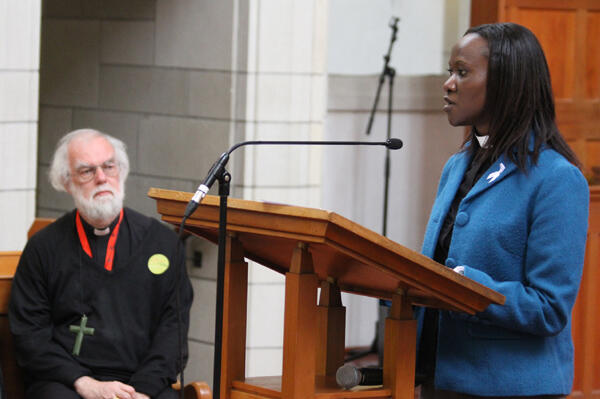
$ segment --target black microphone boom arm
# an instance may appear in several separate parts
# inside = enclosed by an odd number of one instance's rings
[[[218,176],[222,173],[231,153],[238,148],[247,145],[339,145],[343,146],[354,145],[375,145],[384,146],[389,149],[394,150],[402,148],[403,142],[397,138],[390,138],[383,142],[337,141],[246,141],[235,144],[227,151],[213,164],[202,183],[198,187],[194,195],[186,207],[182,221],[187,220],[191,214],[195,211],[214,183]]]

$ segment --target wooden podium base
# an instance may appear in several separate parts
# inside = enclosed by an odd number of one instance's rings
[[[234,199],[228,200],[227,242],[224,287],[220,397],[224,399],[248,399],[275,398],[279,399],[346,398],[414,399],[414,393],[417,322],[413,318],[412,305],[428,306],[473,314],[482,311],[491,303],[503,304],[505,300],[503,296],[421,255],[336,214],[321,210]],[[245,378],[247,295],[248,273],[246,259],[253,260],[286,276],[282,377]],[[384,345],[383,386],[351,390],[340,389],[335,382],[335,373],[344,361],[345,310],[341,302],[341,291],[393,300],[386,326]],[[186,230],[214,242],[218,241],[219,212],[220,202],[217,197],[207,196],[188,220]],[[178,226],[193,194],[151,188],[149,195],[157,200],[157,209],[164,220]],[[318,287],[321,291],[317,302]]]
[[[360,398],[383,399],[392,399],[391,390],[380,387],[363,387],[359,389],[343,390],[336,384],[335,377],[325,376],[317,376],[315,384],[315,393],[313,398],[324,399],[347,399]],[[282,379],[279,375],[272,377],[260,377],[248,378],[243,381],[233,381],[231,392],[231,399],[257,399],[262,398],[283,399],[281,384]]]

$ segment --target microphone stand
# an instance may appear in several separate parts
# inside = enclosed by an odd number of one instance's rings
[[[222,342],[224,287],[224,281],[226,250],[227,204],[230,188],[231,174],[224,168],[229,159],[229,154],[239,147],[247,145],[361,145],[385,145],[387,151],[399,149],[403,146],[401,139],[391,138],[384,142],[323,141],[248,141],[235,144],[216,161],[213,165],[204,181],[199,187],[186,209],[180,225],[180,231],[184,230],[186,221],[197,208],[215,180],[219,182],[219,192],[220,200],[219,219],[217,275],[217,292],[215,318],[215,340],[213,380],[213,399],[220,399],[221,381]]]
[[[391,138],[391,128],[393,104],[393,91],[395,74],[396,72],[394,68],[389,66],[393,46],[397,36],[399,17],[392,17],[389,24],[392,31],[387,53],[384,57],[384,64],[383,69],[379,77],[378,85],[374,102],[369,119],[366,131],[366,135],[370,134],[380,95],[385,79],[388,78],[388,97],[387,120],[387,138]],[[378,308],[380,308],[375,338],[373,343],[368,351],[362,353],[358,353],[351,357],[348,361],[363,357],[371,353],[378,353],[380,366],[383,361],[383,356],[381,342],[383,327],[382,307],[384,302],[380,299]],[[386,149],[384,168],[384,191],[383,210],[382,235],[387,237],[388,204],[389,194],[390,166],[390,157],[389,150]]]
[[[387,76],[388,79],[388,98],[387,121],[387,139],[391,138],[391,125],[393,105],[393,89],[395,74],[395,69],[389,66],[393,45],[396,40],[399,18],[393,16],[389,25],[392,29],[392,33],[387,53],[384,57],[384,66],[380,76],[373,106],[370,115],[366,131],[366,135],[370,134],[374,118],[377,108],[382,88]],[[383,220],[382,235],[387,237],[387,221],[390,171],[390,157],[389,150],[386,150],[384,173],[384,191]]]
[[[215,321],[215,340],[214,363],[213,378],[213,397],[217,399],[220,398],[221,376],[222,348],[223,311],[224,293],[224,282],[226,251],[227,204],[230,191],[230,184],[231,176],[227,170],[223,167],[217,177],[219,184],[219,195],[220,199],[219,218],[218,251],[217,274],[217,283]]]

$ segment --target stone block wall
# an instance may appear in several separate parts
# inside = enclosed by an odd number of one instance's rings
[[[145,195],[151,186],[193,192],[215,159],[231,144],[235,121],[233,113],[234,71],[232,63],[233,1],[135,0],[122,1],[48,0],[43,2],[41,45],[40,109],[37,211],[37,216],[56,217],[73,207],[70,197],[51,188],[47,179],[48,168],[57,140],[67,132],[78,128],[91,127],[118,137],[126,143],[131,164],[131,172],[126,185],[126,205],[156,218],[155,203]],[[203,253],[201,266],[188,262],[195,294],[190,333],[190,358],[185,379],[212,381],[216,263],[216,249],[192,237],[188,242],[188,258],[193,258],[195,250]]]
[[[201,177],[220,153],[229,146],[231,87],[230,49],[212,50],[222,54],[218,71],[205,71],[202,62],[190,63],[182,54],[197,53],[197,59],[206,58],[205,49],[197,45],[191,46],[178,38],[174,26],[187,33],[185,23],[193,27],[207,21],[218,21],[214,14],[222,15],[221,24],[231,26],[231,2],[197,2],[165,1],[92,2],[71,0],[59,1],[44,1],[42,33],[40,96],[40,171],[45,172],[57,139],[66,132],[80,127],[93,127],[119,137],[127,144],[131,162],[131,173],[127,187],[126,203],[147,214],[156,215],[154,204],[145,194],[150,186],[192,191]],[[48,195],[39,195],[39,216],[55,216],[72,207],[64,196],[46,189],[46,173],[39,173],[40,189]],[[226,35],[219,42],[230,42],[231,38]],[[222,10],[222,4],[229,4],[229,9]],[[213,5],[219,10],[210,10]]]
[[[0,5],[0,158],[2,162],[0,169],[0,223],[2,227],[0,234],[0,250],[7,251],[21,250],[26,242],[26,233],[35,216],[35,205],[38,107],[39,57],[39,41],[41,0],[5,0]]]
[[[119,137],[127,144],[131,162],[131,172],[127,185],[125,204],[155,217],[155,203],[146,197],[147,189],[152,186],[193,192],[214,161],[232,144],[244,140],[287,140],[320,139],[323,133],[325,111],[326,79],[325,70],[326,0],[251,1],[229,0],[140,0],[128,1],[48,0],[43,3],[41,58],[38,200],[38,216],[58,216],[74,206],[66,194],[54,192],[47,182],[48,165],[57,139],[72,129],[92,127]],[[320,148],[261,148],[255,147],[237,150],[230,160],[229,169],[233,176],[232,197],[316,206],[320,205]],[[247,375],[274,375],[281,371],[283,311],[283,278],[253,263],[250,267],[247,354]],[[185,378],[212,381],[216,263],[216,247],[191,237],[188,241],[189,268],[195,293],[190,334],[191,356]],[[202,253],[202,267],[194,267],[192,259]]]

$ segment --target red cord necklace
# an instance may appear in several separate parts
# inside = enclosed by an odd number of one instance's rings
[[[111,271],[113,266],[115,247],[120,225],[122,221],[123,217],[123,211],[121,208],[119,219],[110,236],[107,247],[104,266],[106,270]],[[76,225],[79,238],[82,247],[85,253],[91,258],[93,257],[92,253],[80,216],[78,209],[76,215]]]

